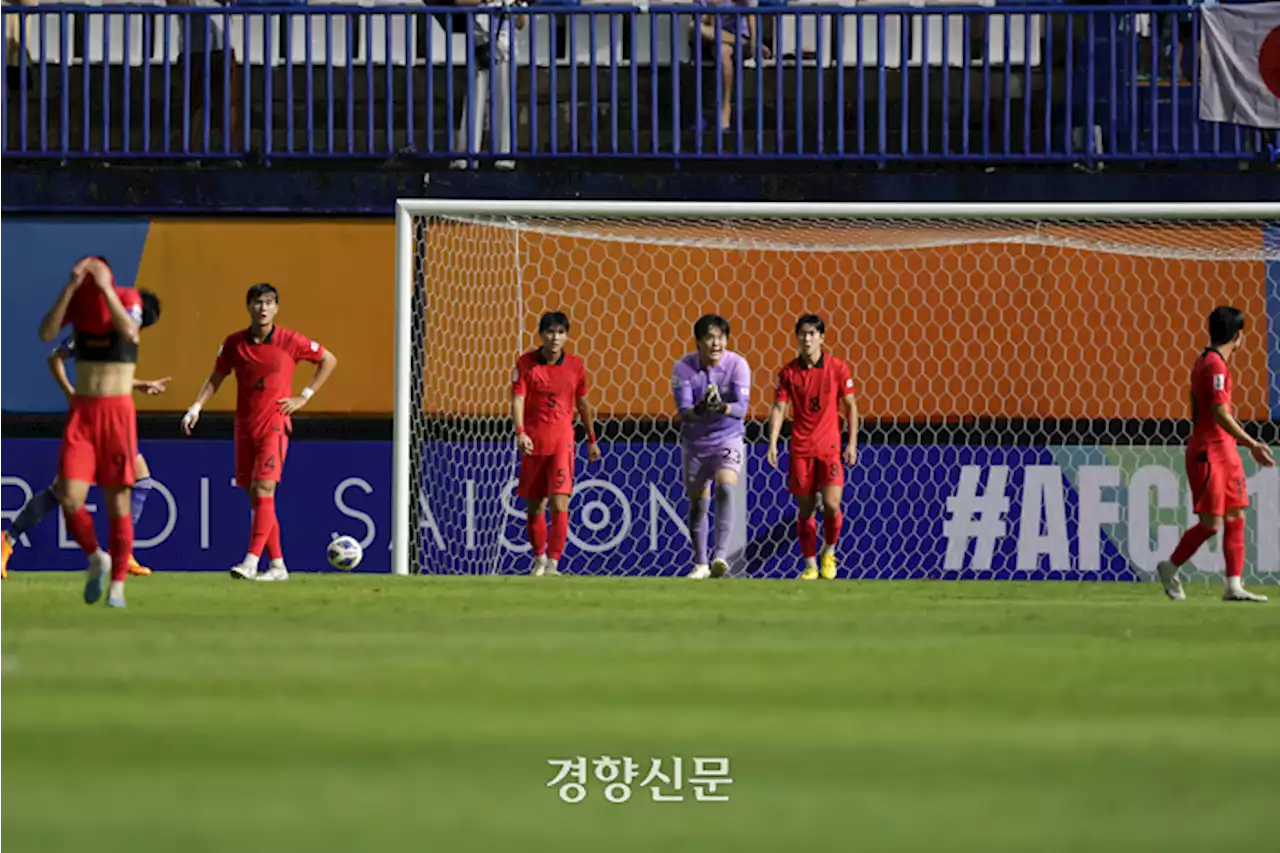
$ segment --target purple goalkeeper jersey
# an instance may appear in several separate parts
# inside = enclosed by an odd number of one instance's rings
[[[702,418],[686,417],[681,422],[681,443],[687,449],[701,453],[742,440],[745,432],[744,419],[749,408],[751,377],[749,365],[741,355],[726,350],[717,366],[703,368],[699,354],[695,352],[680,359],[674,367],[672,383],[677,412],[686,412],[706,397],[709,387],[714,385],[729,409],[725,414],[710,414]]]

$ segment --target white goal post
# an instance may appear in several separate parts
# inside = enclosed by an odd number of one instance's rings
[[[673,361],[695,348],[691,325],[700,314],[721,313],[733,327],[729,347],[745,356],[753,371],[744,480],[746,500],[733,542],[733,575],[792,578],[800,566],[786,476],[764,465],[764,428],[778,370],[795,355],[794,321],[809,311],[825,318],[827,349],[852,364],[862,422],[859,463],[846,473],[840,573],[854,578],[1149,579],[1193,514],[1182,464],[1190,365],[1207,344],[1206,315],[1216,304],[1232,304],[1245,311],[1247,340],[1233,364],[1236,415],[1274,448],[1280,438],[1280,203],[1162,204],[904,204],[417,200],[397,201],[393,534],[392,572],[490,574],[527,572],[521,509],[513,492],[519,464],[508,415],[511,373],[518,355],[535,347],[538,316],[559,309],[570,317],[569,349],[585,359],[605,459],[589,467],[580,448],[565,569],[570,573],[673,576],[690,567],[670,380]],[[1280,583],[1280,473],[1261,469],[1244,453],[1248,490],[1246,581]],[[1222,572],[1221,544],[1214,540],[1193,557],[1191,575],[1206,579]]]

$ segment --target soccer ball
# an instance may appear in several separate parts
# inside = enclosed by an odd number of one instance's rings
[[[341,571],[349,571],[355,569],[363,559],[363,548],[353,537],[344,535],[331,540],[327,550],[327,559],[332,567]]]

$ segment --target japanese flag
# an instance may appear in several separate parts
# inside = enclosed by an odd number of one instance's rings
[[[1245,5],[1214,5],[1201,7],[1204,35],[1203,61],[1201,65],[1199,117],[1203,120],[1233,123],[1255,127],[1280,128],[1280,1]]]

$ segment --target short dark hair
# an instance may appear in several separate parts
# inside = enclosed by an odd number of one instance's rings
[[[145,328],[155,324],[159,320],[161,313],[161,302],[158,296],[154,292],[144,289],[140,289],[139,293],[142,305],[142,316],[141,327]]]
[[[562,328],[567,334],[570,329],[569,319],[565,313],[560,311],[551,311],[543,314],[540,318],[538,326],[538,330],[539,334],[544,334],[556,328]]]
[[[1209,314],[1208,325],[1210,340],[1213,347],[1231,343],[1244,328],[1244,315],[1240,310],[1232,306],[1218,306]]]
[[[702,316],[695,322],[693,331],[695,340],[701,341],[704,338],[714,329],[719,329],[726,338],[730,335],[730,326],[727,320],[721,316],[716,314],[707,314]]]
[[[819,334],[825,335],[825,322],[816,314],[809,313],[800,316],[795,325],[795,334],[798,336],[804,326],[808,325],[814,327]]]
[[[263,282],[252,285],[248,290],[246,297],[246,305],[251,304],[258,299],[267,295],[271,295],[277,303],[280,301],[279,292],[274,286],[268,283]]]

